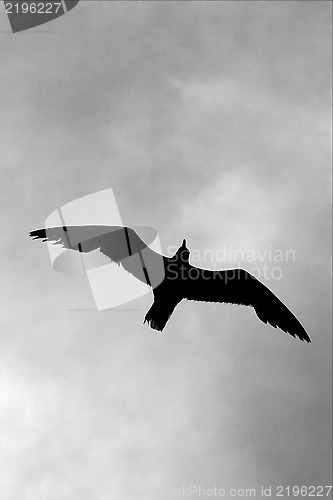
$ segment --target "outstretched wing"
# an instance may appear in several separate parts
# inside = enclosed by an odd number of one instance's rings
[[[63,226],[39,229],[30,232],[28,235],[34,239],[41,239],[43,242],[48,241],[67,249],[85,253],[89,253],[95,250],[98,250],[113,262],[120,264],[135,277],[144,283],[151,286],[155,281],[160,283],[164,276],[164,257],[150,248],[140,237],[134,229],[128,227],[99,225],[87,225],[83,226]],[[127,258],[136,254],[136,259],[129,259]]]
[[[245,270],[241,269],[233,269],[222,271],[213,271],[201,269],[191,266],[190,273],[186,288],[186,298],[190,300],[226,303],[236,304],[254,307],[257,315],[262,322],[268,323],[275,328],[279,328],[294,337],[296,337],[303,341],[310,343],[311,339],[299,321],[293,314],[278,298],[274,293],[269,290],[266,286]]]

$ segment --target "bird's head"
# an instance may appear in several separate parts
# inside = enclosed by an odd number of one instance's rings
[[[190,250],[188,249],[186,239],[183,239],[182,244],[178,249],[176,253],[177,256],[180,261],[180,263],[187,263],[189,262],[190,254]]]

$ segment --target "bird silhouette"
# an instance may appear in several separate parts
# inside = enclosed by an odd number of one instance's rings
[[[151,287],[155,300],[143,319],[152,329],[163,331],[175,308],[183,300],[223,303],[252,306],[261,321],[281,330],[302,341],[311,342],[310,337],[296,317],[270,289],[244,269],[211,270],[195,267],[190,264],[190,253],[185,238],[173,256],[168,257],[152,250],[133,228],[120,226],[85,225],[87,226],[64,226],[38,229],[28,233],[31,238],[54,243],[67,249],[84,253],[88,253],[98,250],[111,261],[120,265],[137,279]],[[138,256],[134,263],[129,257],[134,255]]]

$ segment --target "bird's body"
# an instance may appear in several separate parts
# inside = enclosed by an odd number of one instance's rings
[[[137,279],[151,286],[154,297],[154,302],[145,316],[144,323],[148,323],[151,328],[162,331],[172,314],[176,306],[183,300],[199,301],[234,304],[252,306],[260,320],[306,342],[312,342],[301,324],[288,308],[262,283],[244,269],[234,269],[215,271],[195,267],[190,264],[190,253],[185,240],[173,256],[169,257],[160,254],[151,249],[138,235],[132,228],[122,228],[111,226],[69,226],[41,229],[31,232],[30,236],[35,239],[41,239],[45,241],[51,241],[66,248],[86,253],[98,249],[112,261],[121,265]],[[132,266],[126,257],[138,253],[142,266]]]

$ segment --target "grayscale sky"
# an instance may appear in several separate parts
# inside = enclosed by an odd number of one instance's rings
[[[68,14],[36,29],[12,35],[2,2],[0,6],[1,77],[0,81],[2,254],[1,345],[1,499],[10,500],[115,500],[138,497],[138,491],[197,485],[203,488],[256,488],[258,497],[262,486],[325,485],[331,483],[331,388],[330,179],[331,3],[326,1],[148,2],[81,2]],[[267,266],[280,268],[282,279],[269,275],[265,283],[289,306],[305,326],[314,343],[304,344],[260,322],[252,309],[200,303],[181,303],[162,335],[141,324],[151,300],[149,296],[127,306],[130,311],[96,313],[70,310],[94,307],[86,277],[54,272],[44,245],[30,240],[27,232],[43,226],[49,213],[67,202],[112,186],[124,223],[157,228],[164,252],[187,238],[189,248],[203,255],[223,248],[294,251],[295,259],[280,263],[265,261]],[[144,491],[144,498],[159,499],[158,491]],[[241,262],[246,269],[264,265],[260,262]],[[233,267],[235,262],[216,262],[218,266]],[[202,257],[200,266],[213,267]]]

